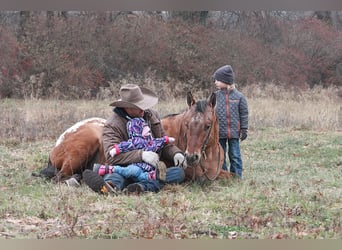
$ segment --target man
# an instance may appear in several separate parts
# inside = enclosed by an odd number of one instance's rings
[[[167,145],[158,153],[150,151],[145,151],[139,149],[119,154],[114,157],[109,153],[113,148],[113,146],[129,139],[128,133],[126,127],[127,122],[132,118],[141,117],[148,123],[154,137],[157,138],[165,136],[159,117],[156,111],[149,109],[158,103],[158,97],[150,90],[134,84],[128,84],[120,87],[120,99],[110,104],[110,106],[114,106],[113,113],[107,120],[104,126],[103,133],[103,145],[107,164],[114,165],[126,166],[133,163],[141,162],[145,162],[157,168],[160,160],[166,161],[174,163],[174,167],[170,167],[166,169],[166,177],[165,182],[158,180],[154,180],[142,181],[134,183],[133,179],[124,177],[117,173],[109,173],[104,175],[103,179],[94,172],[87,170],[83,172],[83,176],[85,183],[95,191],[102,193],[120,191],[127,187],[127,192],[134,192],[139,193],[148,191],[157,192],[163,187],[165,183],[174,184],[182,183],[185,178],[184,170],[186,163],[183,153],[178,147],[172,144]]]

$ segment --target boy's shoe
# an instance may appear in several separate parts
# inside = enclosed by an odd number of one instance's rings
[[[107,174],[110,174],[114,172],[113,166],[107,165],[107,164],[105,165],[97,163],[96,162],[93,166],[93,172],[97,173],[98,175],[103,176]]]
[[[83,172],[83,177],[85,184],[86,184],[94,191],[101,194],[111,194],[118,195],[118,194],[114,188],[107,182],[105,182],[103,178],[95,172],[92,171],[88,169],[84,171]]]
[[[129,184],[127,187],[127,192],[130,193],[140,194],[140,193],[144,192],[144,188],[141,184],[137,183],[132,183],[134,184]]]
[[[231,178],[235,180],[241,180],[242,178],[242,177],[238,175],[238,174],[234,172],[230,172]]]

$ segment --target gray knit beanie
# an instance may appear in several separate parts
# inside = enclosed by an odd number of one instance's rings
[[[221,67],[215,71],[214,76],[215,80],[217,80],[230,85],[234,83],[234,73],[232,67],[230,65],[226,65]]]

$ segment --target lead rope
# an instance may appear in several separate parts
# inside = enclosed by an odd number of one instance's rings
[[[181,131],[182,123],[184,119],[183,119],[184,117],[186,112],[184,113],[183,114],[181,120],[182,122],[180,123],[179,130],[178,138],[182,138],[181,137]],[[195,180],[195,167],[192,167],[193,172],[191,180],[193,183]],[[184,137],[184,144],[186,147],[187,143],[187,136],[185,135],[187,135],[185,132]],[[179,148],[179,139],[178,139],[177,145]]]
[[[219,174],[220,166],[220,151],[219,149],[218,158],[218,162],[217,166],[216,173],[212,179],[207,175],[207,171],[202,164],[202,160],[201,158],[200,166],[202,170],[202,171],[208,180],[212,181],[216,179]],[[210,136],[214,121],[213,120],[209,130],[208,135],[202,147],[201,153],[202,153],[204,159],[206,160],[207,157],[205,151],[209,141]],[[218,142],[217,144],[219,144]]]
[[[179,131],[178,136],[177,145],[180,149],[180,139],[182,135],[181,134],[182,123],[184,119],[183,119],[185,115],[185,111],[182,116],[178,131]],[[185,147],[187,142],[187,137],[185,132],[184,136],[185,144],[184,143]],[[191,179],[191,181],[194,181],[195,174],[195,170],[194,172],[193,170],[193,175]],[[194,168],[192,169],[194,170]]]
[[[220,170],[220,155],[221,157],[220,149],[218,155],[218,159],[216,173],[213,178],[211,178],[207,175],[206,171],[207,172],[202,165],[200,162],[200,165],[204,174],[208,180],[212,181],[216,179],[218,177]],[[217,143],[218,145],[219,147],[219,143]],[[203,170],[204,169],[204,171]]]

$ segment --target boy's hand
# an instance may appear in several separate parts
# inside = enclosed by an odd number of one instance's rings
[[[242,129],[241,132],[240,137],[241,141],[245,140],[247,137],[248,130],[246,129]]]

